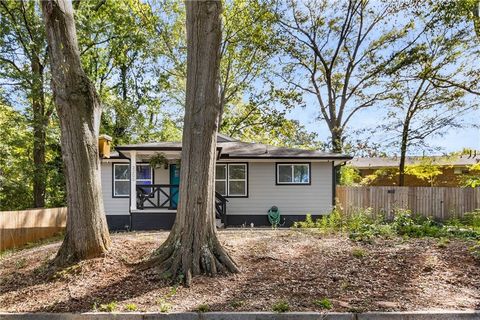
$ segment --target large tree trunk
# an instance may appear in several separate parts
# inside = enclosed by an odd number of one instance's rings
[[[31,68],[33,77],[32,80],[31,94],[33,117],[33,157],[34,163],[33,186],[33,193],[34,207],[40,208],[45,206],[46,178],[45,156],[46,152],[46,128],[48,124],[48,117],[45,113],[45,100],[43,86],[43,67],[39,59],[35,54],[32,58]]]
[[[103,205],[100,178],[100,165],[98,151],[98,139],[101,111],[100,102],[94,87],[85,74],[81,66],[72,7],[71,2],[66,0],[41,1],[49,47],[52,73],[52,86],[61,128],[61,145],[66,172],[67,202],[68,210],[66,236],[54,262],[60,265],[69,264],[79,260],[99,256],[109,250],[110,240]]]
[[[219,49],[221,38],[221,1],[186,1],[187,17],[187,84],[185,114],[183,136],[179,206],[173,228],[166,242],[159,248],[157,257],[153,260],[163,271],[177,279],[183,279],[188,286],[193,276],[204,273],[211,276],[224,271],[239,272],[237,266],[219,242],[216,232],[214,208],[214,173],[216,154],[216,136],[221,109],[219,98]]]

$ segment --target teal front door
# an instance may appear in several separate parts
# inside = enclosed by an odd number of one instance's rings
[[[170,167],[170,184],[173,185],[179,185],[180,181],[180,166],[179,166],[175,164],[171,164]],[[179,193],[179,188],[177,187],[170,187],[170,191],[171,199],[170,208],[172,209],[176,209],[178,205]]]

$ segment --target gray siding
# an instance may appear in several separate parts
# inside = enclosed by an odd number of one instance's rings
[[[274,162],[249,162],[249,183],[248,198],[228,198],[227,209],[227,215],[266,215],[267,211],[274,205],[278,207],[282,215],[304,215],[308,213],[314,215],[327,214],[332,207],[332,163],[326,162],[311,162],[311,185],[276,185],[275,174],[276,167]]]
[[[102,162],[101,167],[101,178],[103,197],[104,204],[106,215],[129,215],[129,198],[113,198],[112,185],[113,185],[112,174],[112,162]]]
[[[112,174],[112,169],[113,163],[124,163],[126,162],[116,161],[109,162],[103,161],[101,165],[101,178],[103,198],[104,203],[105,211],[107,215],[129,215],[129,207],[130,205],[129,198],[113,198],[113,194],[112,189],[113,185]],[[154,170],[154,182],[157,184],[169,184],[169,169],[159,168]]]
[[[332,164],[328,162],[311,162],[311,185],[300,186],[276,185],[275,180],[275,162],[249,162],[248,198],[228,198],[227,209],[227,215],[265,215],[269,208],[274,205],[278,207],[282,215],[304,215],[308,213],[314,215],[327,214],[332,207]],[[103,197],[106,215],[129,215],[129,198],[112,198],[112,162],[102,162],[101,168]],[[169,184],[169,169],[155,169],[155,184]]]

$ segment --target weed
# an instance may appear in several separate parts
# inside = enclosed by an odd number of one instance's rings
[[[159,304],[159,309],[161,313],[167,313],[172,309],[172,305],[164,300],[165,299],[160,299],[156,302]]]
[[[446,248],[447,246],[450,242],[451,241],[447,238],[443,237],[439,239],[438,238],[437,245],[440,248]]]
[[[273,304],[272,309],[275,312],[281,313],[285,312],[287,312],[291,309],[290,308],[288,301],[284,300],[279,300]]]
[[[114,312],[116,311],[118,306],[117,303],[118,302],[113,301],[112,302],[105,304],[100,304],[98,307],[98,311],[103,312]],[[95,304],[94,307],[95,309]]]
[[[366,256],[367,255],[366,251],[362,248],[356,247],[358,248],[353,248],[351,252],[353,257],[358,258],[362,258]]]
[[[132,311],[133,312],[138,310],[137,305],[132,303],[127,304],[125,306],[125,310],[130,311]]]
[[[54,279],[67,279],[71,276],[75,274],[78,274],[81,270],[81,266],[77,264],[78,265],[73,265],[56,272],[55,273],[52,277]]]
[[[210,308],[208,304],[201,304],[196,308],[197,312],[201,312],[202,313],[207,312],[211,309]]]
[[[245,303],[243,300],[234,300],[230,302],[230,306],[235,309],[242,307]]]
[[[18,271],[18,269],[22,269],[26,266],[26,262],[27,262],[25,258],[21,258],[23,259],[20,259],[16,261],[15,262],[15,267]]]
[[[474,258],[480,261],[480,240],[478,243],[470,248],[469,249],[471,253]]]
[[[318,299],[313,301],[313,304],[318,307],[322,309],[332,309],[333,305],[331,301],[327,298],[321,298],[323,299]]]

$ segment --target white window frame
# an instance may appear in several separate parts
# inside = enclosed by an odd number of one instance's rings
[[[130,191],[126,194],[117,194],[116,189],[116,182],[126,181],[130,181],[130,164],[128,163],[113,163],[113,182],[112,186],[113,190],[113,197],[116,198],[122,198],[129,197],[130,195]],[[128,178],[129,179],[117,179],[115,175],[115,167],[117,166],[127,166],[129,171]],[[150,167],[150,174],[151,178],[149,179],[136,179],[137,182],[150,182],[150,185],[153,184],[154,178],[154,174],[153,170],[148,163],[138,163],[137,162],[136,167],[146,166]]]
[[[245,163],[230,163],[232,164],[228,164],[227,177],[227,182],[228,196],[231,197],[246,197],[248,194],[247,173],[248,175],[247,169],[248,171],[247,164]],[[230,176],[230,166],[243,166],[245,171],[245,178],[243,179],[231,179]],[[231,194],[230,189],[230,182],[233,182],[231,181],[236,182],[240,181],[245,183],[245,192],[242,194]]]
[[[225,178],[223,179],[217,178],[215,175],[215,185],[217,181],[221,181],[223,182],[225,186],[225,190],[226,194],[220,194],[223,196],[227,196],[228,194],[228,165],[223,163],[221,164],[216,164],[216,166],[220,166],[226,167],[225,168]],[[215,171],[216,169],[216,167],[215,166]]]
[[[116,166],[127,166],[130,173],[130,164],[128,163],[114,163],[113,166],[113,185],[112,183],[113,191],[113,197],[116,198],[123,198],[131,196],[129,191],[127,194],[117,194],[116,189],[116,182],[125,182],[125,181],[129,182],[130,180],[130,174],[128,174],[128,178],[126,179],[117,179],[116,176]]]
[[[310,185],[311,183],[311,164],[309,163],[276,163],[276,184],[279,185]],[[295,166],[307,166],[307,173],[308,181],[306,182],[295,182],[294,179]],[[292,181],[288,182],[281,182],[280,179],[280,171],[279,173],[280,166],[290,166],[291,168],[291,173]]]
[[[215,165],[227,167],[226,168],[226,174],[225,179],[217,179],[217,177],[215,177],[215,182],[220,181],[224,182],[226,185],[226,194],[222,194],[222,196],[234,198],[237,197],[248,197],[248,167],[247,163],[218,163]],[[230,179],[230,166],[243,166],[245,171],[245,178],[243,179]],[[233,182],[237,181],[241,181],[245,183],[245,192],[242,194],[231,194],[230,189],[230,184],[231,180]]]

